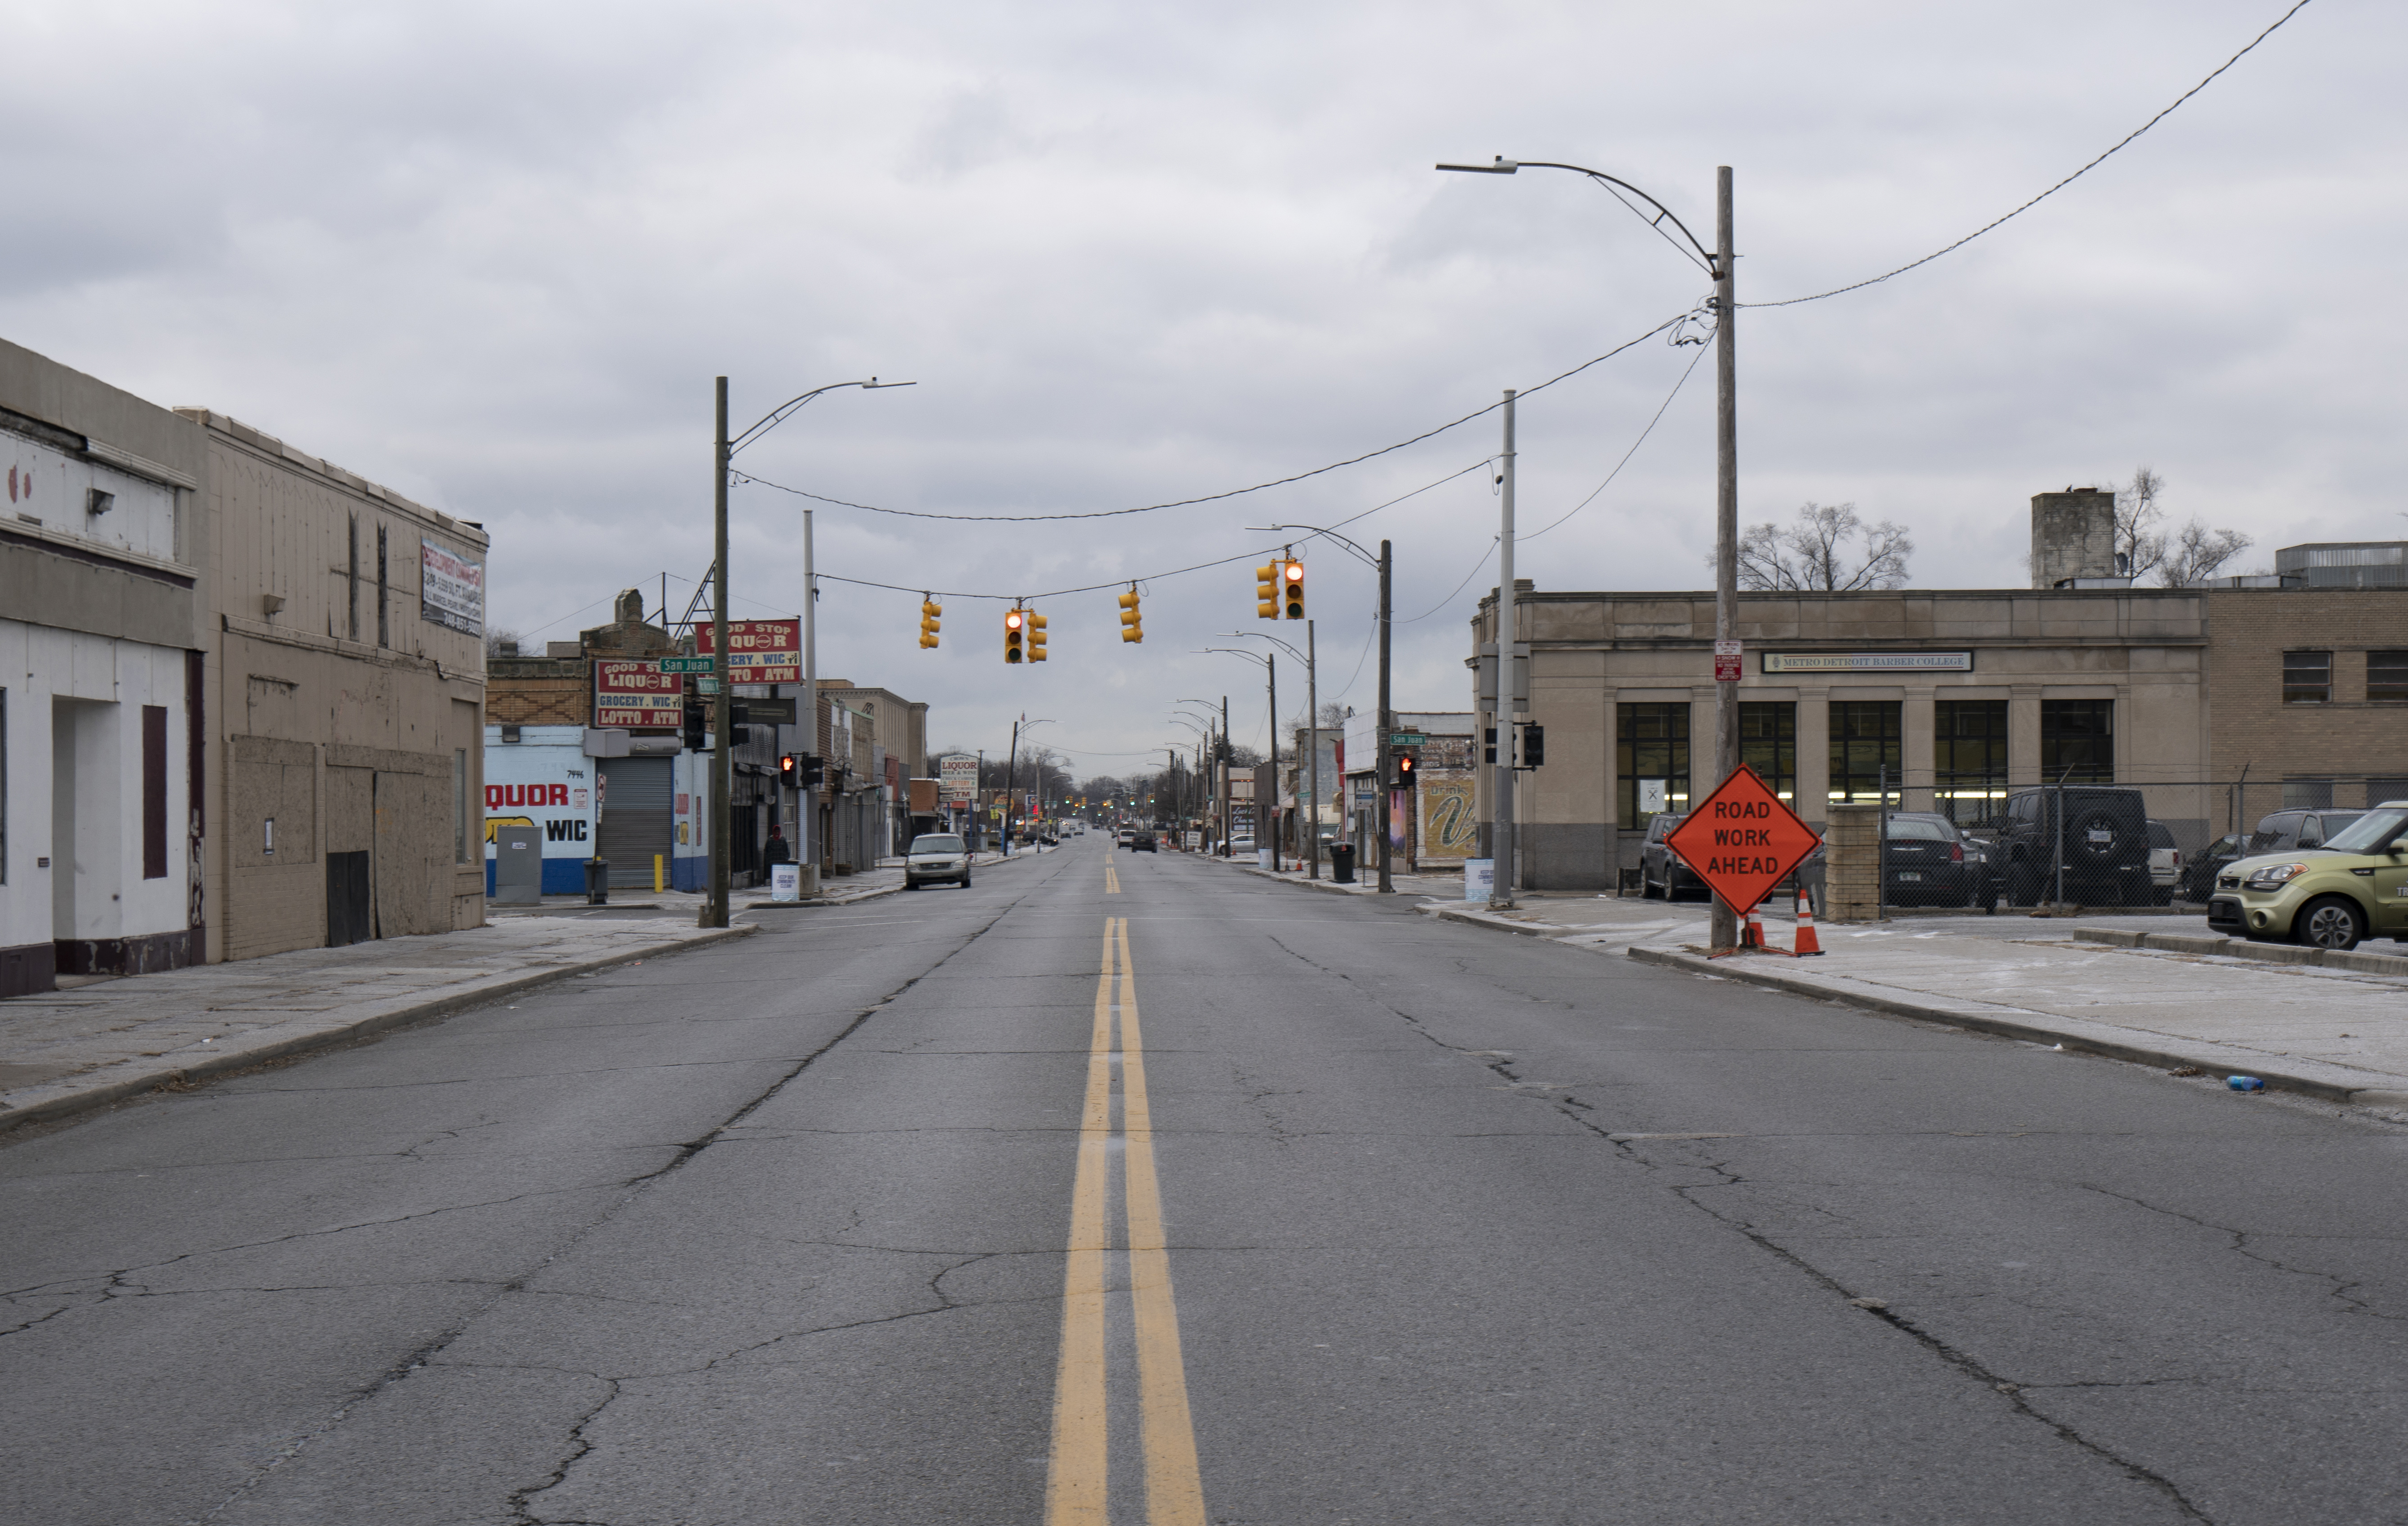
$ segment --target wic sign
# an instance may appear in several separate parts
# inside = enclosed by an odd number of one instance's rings
[[[1709,795],[1664,841],[1726,904],[1742,914],[1757,905],[1812,852],[1821,839],[1744,763]]]

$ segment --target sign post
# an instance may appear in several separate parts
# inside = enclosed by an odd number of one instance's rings
[[[1670,833],[1665,842],[1736,916],[1742,919],[1805,859],[1821,841],[1815,833],[1784,803],[1752,768],[1742,763]]]

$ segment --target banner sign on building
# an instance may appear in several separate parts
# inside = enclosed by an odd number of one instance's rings
[[[952,754],[939,759],[939,776],[942,800],[949,806],[968,806],[975,798],[977,780],[977,758],[968,754]]]
[[[597,659],[594,663],[595,682],[594,723],[595,728],[677,729],[681,725],[684,677],[664,672],[659,661]]]
[[[482,636],[484,610],[483,564],[433,542],[422,540],[422,619],[475,636]]]
[[[1973,653],[1970,651],[1949,652],[1792,653],[1767,652],[1761,655],[1763,673],[1892,671],[1927,671],[1969,672],[1973,670]]]
[[[802,681],[800,623],[798,619],[729,620],[729,651],[725,666],[726,680],[733,683],[797,683]],[[705,620],[695,627],[697,655],[715,656],[716,626]]]

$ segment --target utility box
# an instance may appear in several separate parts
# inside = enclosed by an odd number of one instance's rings
[[[496,851],[493,902],[505,905],[541,905],[542,895],[542,829],[533,825],[498,824],[494,828]]]

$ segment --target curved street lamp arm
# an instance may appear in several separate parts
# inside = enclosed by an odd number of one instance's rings
[[[780,406],[729,442],[730,457],[759,435],[773,428],[812,399],[825,392],[850,387],[870,390],[913,386],[917,382],[883,383],[873,377],[866,380],[836,383],[811,390]]]
[[[1656,209],[1657,216],[1649,221],[1660,232],[1662,223],[1669,220],[1701,259],[1709,274],[1720,280],[1722,275],[1713,253],[1666,207],[1651,195],[1618,178],[1580,165],[1555,162],[1509,162],[1498,156],[1490,166],[1440,164],[1435,166],[1438,170],[1471,173],[1513,174],[1521,167],[1548,167],[1564,169],[1626,190]]]
[[[1357,543],[1336,531],[1316,525],[1282,523],[1260,528],[1268,531],[1304,529],[1329,539],[1351,551],[1368,565],[1376,569],[1379,564],[1378,558]]]
[[[1226,636],[1237,638],[1257,638],[1266,640],[1286,651],[1297,662],[1310,661],[1303,651],[1282,639],[1264,633],[1240,632],[1237,633],[1218,633]]]

